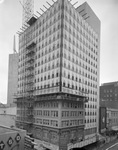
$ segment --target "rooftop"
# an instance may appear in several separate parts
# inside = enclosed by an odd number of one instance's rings
[[[0,135],[3,134],[16,132],[21,131],[25,131],[17,128],[12,128],[0,125]]]
[[[116,82],[110,82],[101,84],[101,86],[110,85],[117,85],[118,83],[118,81],[114,81]]]
[[[0,102],[0,108],[5,108],[5,105]]]

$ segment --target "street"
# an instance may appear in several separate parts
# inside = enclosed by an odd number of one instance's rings
[[[114,144],[105,150],[118,150],[118,143],[116,143]]]
[[[96,149],[99,150],[118,150],[118,139],[116,139],[114,140],[109,142],[105,144],[101,147],[101,146]]]

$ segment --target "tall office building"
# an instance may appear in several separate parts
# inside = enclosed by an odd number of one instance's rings
[[[14,35],[13,50],[13,54],[9,54],[9,58],[8,73],[8,84],[7,99],[7,103],[10,107],[10,105],[14,105],[14,99],[15,101],[14,96],[14,94],[17,93],[18,79],[18,53],[16,52],[15,43],[15,37]]]
[[[18,78],[18,53],[12,53],[14,54],[9,54],[9,65],[8,69],[9,67],[8,72],[8,85],[7,100],[7,104],[10,105],[14,104],[14,99],[15,101],[14,96],[14,94],[17,93],[17,84],[18,80],[17,82]]]
[[[16,123],[17,127],[26,129],[33,134],[33,136],[37,139],[39,143],[48,149],[55,150],[65,150],[73,148],[85,146],[96,141],[98,130],[98,120],[99,98],[99,67],[100,45],[100,22],[90,7],[86,2],[75,9],[73,5],[67,0],[58,0],[43,14],[38,18],[33,17],[28,21],[29,27],[19,35],[19,58],[18,79],[17,112],[17,118]]]

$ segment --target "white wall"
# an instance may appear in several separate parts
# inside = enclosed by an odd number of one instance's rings
[[[4,114],[6,115],[0,115],[0,125],[3,125],[8,127],[15,126],[15,122],[16,116],[8,115]]]
[[[4,108],[0,108],[0,125],[9,126],[7,127],[15,126],[16,112],[16,107],[8,107]]]
[[[5,114],[12,115],[16,115],[16,107],[7,107],[5,108],[0,108],[0,114]]]

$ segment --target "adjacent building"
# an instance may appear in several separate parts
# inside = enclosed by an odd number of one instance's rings
[[[12,106],[11,108],[11,106],[9,107],[3,104],[0,104],[0,125],[8,126],[9,127],[15,127],[16,113],[16,106]]]
[[[115,108],[113,109],[118,109],[118,82],[117,81],[115,82],[111,82],[102,84],[100,87],[100,105],[104,107]]]
[[[28,21],[29,27],[19,35],[19,47],[18,78],[17,105],[17,118],[16,123],[17,127],[27,129],[27,131],[33,133],[33,135],[38,141],[39,145],[51,150],[67,150],[78,147],[82,147],[97,141],[98,126],[99,96],[99,74],[100,42],[100,21],[90,7],[86,2],[75,9],[73,5],[67,0],[58,0],[43,14],[39,18],[33,17]]]
[[[109,136],[111,132],[118,132],[118,109],[116,109],[105,107],[100,107],[99,114],[99,132],[104,135],[108,134]]]
[[[7,103],[10,107],[10,105],[14,105],[14,94],[17,93],[17,89],[18,75],[18,53],[12,53],[14,54],[9,54],[9,60],[8,75],[8,84],[7,99]]]
[[[104,134],[106,131],[108,119],[107,116],[108,118],[107,112],[107,108],[105,107],[100,107],[99,110],[99,132],[102,134]]]
[[[107,109],[107,121],[106,128],[109,130],[117,131],[118,133],[118,109],[108,108]]]

